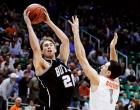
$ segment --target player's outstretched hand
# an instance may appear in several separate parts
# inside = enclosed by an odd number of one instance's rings
[[[73,33],[79,33],[79,20],[77,16],[72,16],[72,21],[68,20],[69,23],[71,24]]]
[[[115,47],[115,45],[116,45],[118,40],[118,36],[116,32],[114,33],[114,37],[110,44],[110,47]]]

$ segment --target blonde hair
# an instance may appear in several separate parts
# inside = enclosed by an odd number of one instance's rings
[[[55,41],[50,37],[43,37],[43,41],[42,39],[40,43],[41,51],[43,49],[43,45],[45,41],[49,41],[53,43],[55,47]]]

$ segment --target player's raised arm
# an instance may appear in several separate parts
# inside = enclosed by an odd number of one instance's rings
[[[43,74],[44,67],[49,67],[48,63],[45,62],[42,57],[41,52],[41,51],[38,39],[32,27],[31,22],[29,18],[30,17],[28,17],[30,12],[26,12],[28,11],[26,9],[24,12],[24,19],[27,26],[27,27],[29,34],[29,39],[30,43],[33,53],[34,58],[33,61],[36,72],[37,75],[41,75],[42,72]]]
[[[70,50],[69,49],[69,40],[65,33],[54,24],[51,20],[47,12],[45,12],[46,18],[44,22],[48,24],[58,37],[60,40],[62,44],[61,43],[60,49],[60,53],[59,57],[66,65],[67,63],[67,62],[69,55]]]
[[[85,50],[81,42],[79,34],[79,21],[77,17],[78,16],[73,16],[72,19],[72,23],[70,20],[69,23],[70,23],[72,27],[72,31],[74,36],[74,38],[75,51],[78,61],[79,59],[79,62],[83,69],[86,75],[90,80],[91,83],[95,85],[99,85],[99,77],[96,70],[91,67],[86,57]]]
[[[26,12],[28,11],[26,9],[24,12],[24,19],[27,26],[27,28],[29,33],[29,37],[30,45],[32,49],[34,54],[39,54],[39,58],[41,54],[41,51],[38,39],[32,27],[31,22],[29,18],[30,17],[28,17],[30,12]]]
[[[117,61],[118,63],[118,57],[116,52],[115,47],[117,43],[118,37],[117,33],[115,31],[114,36],[114,37],[110,44],[110,60]]]

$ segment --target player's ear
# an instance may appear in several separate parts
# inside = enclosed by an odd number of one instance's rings
[[[109,71],[107,73],[109,77],[111,75],[111,71]]]

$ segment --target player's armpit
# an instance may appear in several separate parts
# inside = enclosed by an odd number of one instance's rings
[[[46,70],[49,68],[50,68],[51,65],[46,61],[42,58],[41,59],[35,58],[34,58],[33,62],[35,69],[36,72],[35,72],[37,76],[41,76],[44,72]]]

